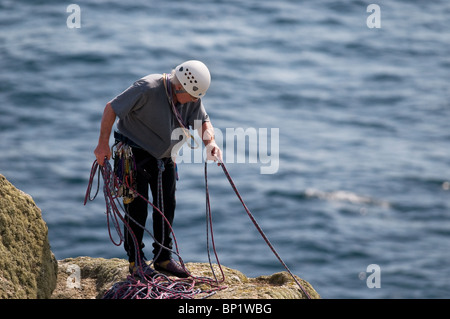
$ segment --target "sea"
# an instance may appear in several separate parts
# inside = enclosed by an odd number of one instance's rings
[[[113,245],[107,225],[106,207],[101,189],[96,199],[83,205],[98,138],[102,114],[106,103],[142,77],[152,73],[168,73],[184,60],[203,60],[213,80],[203,102],[216,130],[226,168],[246,206],[286,265],[295,274],[308,281],[324,299],[450,299],[450,2],[446,0],[356,0],[276,1],[254,0],[131,1],[107,0],[63,2],[55,0],[0,0],[0,173],[35,200],[46,223],[52,250],[58,260],[79,256],[127,258],[122,246]],[[222,265],[237,269],[249,277],[268,275],[285,270],[253,224],[222,169],[210,161],[206,164],[216,251]],[[208,262],[206,219],[205,163],[202,153],[183,147],[183,156],[178,163],[177,206],[174,229],[180,255],[185,262]],[[151,258],[151,239],[146,234],[144,251]],[[112,228],[111,237],[117,241],[119,236]]]

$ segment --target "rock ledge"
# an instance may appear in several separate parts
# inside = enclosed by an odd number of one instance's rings
[[[128,273],[128,261],[115,258],[109,259],[85,257],[77,257],[58,261],[58,279],[56,288],[53,293],[51,299],[97,299],[102,298],[105,292],[115,283],[126,280]],[[262,276],[255,278],[249,278],[237,270],[222,266],[226,281],[222,284],[228,287],[208,297],[208,299],[305,299],[305,297],[291,276],[286,272],[281,272],[268,276]],[[186,263],[186,266],[194,276],[200,276],[213,277],[209,263]],[[313,299],[320,299],[319,295],[309,283],[297,277],[299,281]],[[220,277],[220,272],[217,265],[214,265],[216,274]]]

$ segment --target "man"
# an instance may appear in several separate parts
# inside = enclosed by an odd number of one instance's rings
[[[201,121],[202,125],[199,131],[207,150],[207,160],[222,161],[222,153],[214,140],[214,131],[201,100],[210,86],[211,78],[208,68],[201,61],[191,60],[178,65],[170,74],[150,74],[140,79],[106,105],[102,116],[99,141],[94,153],[99,164],[103,166],[105,158],[109,160],[112,154],[109,145],[109,139],[116,116],[119,118],[115,134],[116,142],[121,142],[130,146],[136,163],[136,191],[148,200],[148,185],[150,185],[155,206],[159,192],[162,188],[162,205],[165,218],[172,225],[175,209],[175,190],[176,178],[175,165],[172,159],[172,148],[181,141],[172,139],[172,132],[181,127],[188,134],[188,126],[194,127],[194,121]],[[138,196],[129,203],[123,203],[127,213],[126,220],[131,228],[132,233],[125,228],[125,238],[124,245],[130,264],[130,273],[135,273],[139,264],[146,275],[151,276],[156,272],[148,265],[142,250],[144,246],[142,241],[147,214],[147,202]],[[154,238],[153,249],[155,269],[183,278],[189,275],[171,256],[172,241],[170,227],[158,211],[153,209],[153,234]]]

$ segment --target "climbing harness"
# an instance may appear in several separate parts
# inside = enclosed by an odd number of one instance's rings
[[[208,258],[214,279],[206,277],[195,277],[186,268],[180,255],[176,238],[172,228],[161,210],[134,190],[131,185],[127,184],[128,180],[119,179],[112,170],[109,162],[105,159],[104,165],[100,167],[95,159],[92,167],[88,186],[85,197],[84,204],[89,200],[94,200],[99,191],[100,175],[104,182],[103,191],[105,198],[108,227],[111,219],[121,240],[118,244],[124,240],[120,230],[119,221],[123,223],[133,236],[133,241],[137,248],[138,243],[124,215],[121,214],[116,203],[119,199],[117,188],[123,186],[130,188],[130,192],[146,200],[163,218],[168,225],[173,238],[175,249],[172,253],[178,256],[181,266],[190,276],[185,279],[172,279],[163,274],[158,274],[152,277],[146,276],[142,270],[142,265],[136,264],[141,280],[137,279],[133,276],[128,276],[126,281],[114,284],[105,294],[103,298],[114,299],[144,299],[187,299],[204,294],[203,298],[207,298],[218,291],[227,288],[221,284],[225,281],[225,276],[217,254],[214,239],[207,173],[207,162],[204,169],[205,177],[206,209],[206,229]],[[217,160],[236,195],[256,228],[276,257],[293,279],[307,299],[311,299],[310,295],[294,275],[272,245],[243,200],[236,186],[223,162],[218,159]],[[222,278],[218,279],[213,268],[210,252],[210,241]],[[98,180],[96,194],[91,198],[92,185],[98,169]],[[209,289],[195,288],[201,284],[209,285]],[[153,235],[144,226],[139,225],[154,239]],[[130,221],[136,222],[124,211]],[[159,243],[162,249],[170,249]],[[137,261],[142,259],[137,256]]]

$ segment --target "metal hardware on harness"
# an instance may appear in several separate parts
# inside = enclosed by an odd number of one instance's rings
[[[121,181],[117,188],[117,196],[123,198],[123,203],[128,204],[132,202],[137,195],[134,191],[136,184],[136,165],[133,154],[131,146],[127,144],[122,142],[115,143],[114,160],[114,173],[117,178]]]

